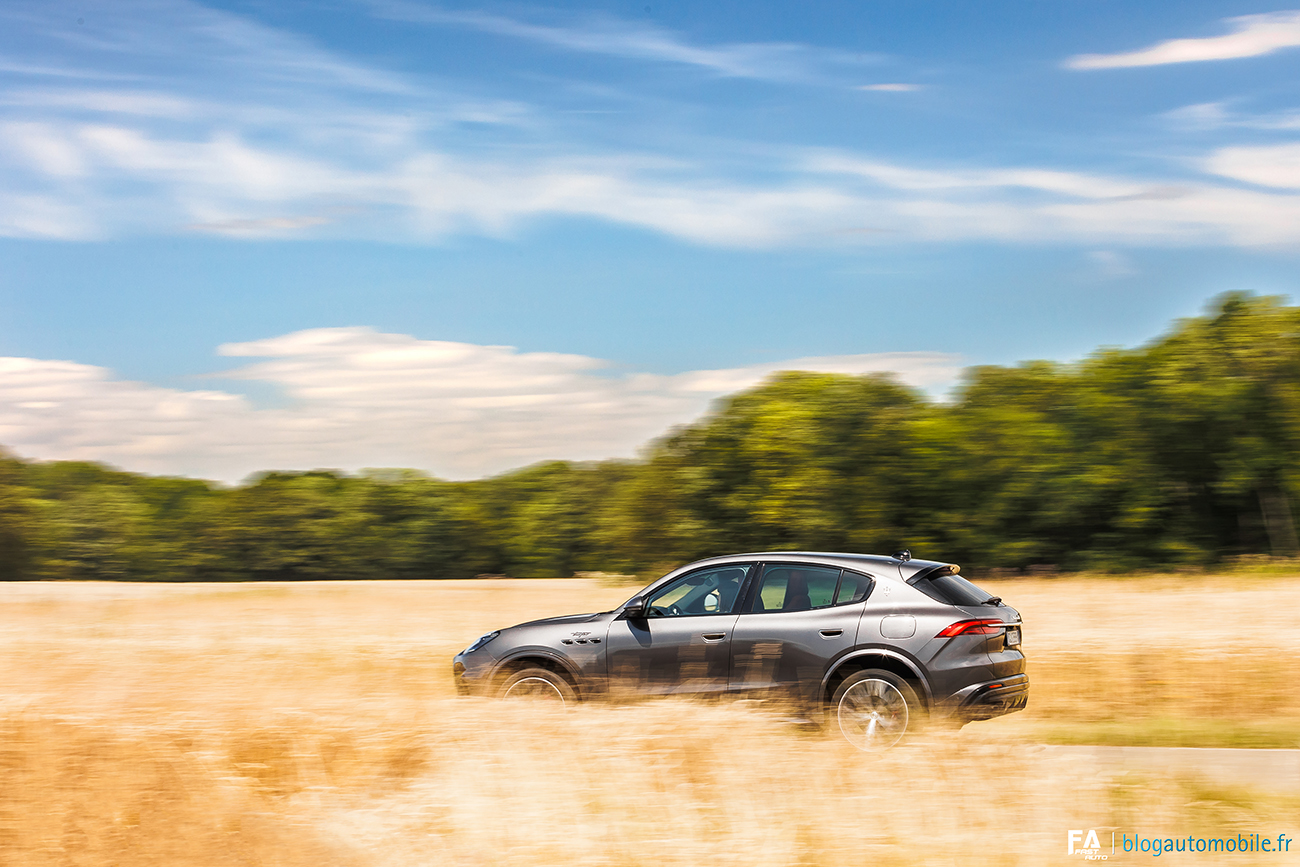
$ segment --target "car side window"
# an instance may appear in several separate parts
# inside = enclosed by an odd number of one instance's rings
[[[799,611],[825,607],[834,604],[841,570],[823,567],[776,565],[765,568],[750,607],[751,612]]]
[[[697,571],[681,577],[659,589],[647,602],[646,613],[648,617],[692,616],[731,613],[734,609],[749,567],[729,566]]]
[[[834,605],[843,605],[861,602],[869,594],[874,581],[866,575],[846,571],[842,574]]]

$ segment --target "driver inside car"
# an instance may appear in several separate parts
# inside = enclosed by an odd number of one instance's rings
[[[672,589],[651,603],[647,608],[647,616],[654,617],[728,613],[733,609],[745,573],[740,569],[721,574],[708,574],[701,583]]]

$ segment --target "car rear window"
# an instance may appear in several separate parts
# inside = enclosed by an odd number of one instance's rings
[[[872,579],[865,575],[845,571],[841,578],[835,602],[836,605],[853,604],[861,601],[865,598],[872,586]]]
[[[912,585],[931,598],[946,604],[962,606],[981,604],[993,596],[959,575],[953,574],[934,574],[915,581]]]

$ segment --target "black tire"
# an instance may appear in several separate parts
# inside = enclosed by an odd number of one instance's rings
[[[552,671],[539,667],[530,667],[514,672],[502,682],[499,695],[502,699],[517,700],[531,700],[551,703],[558,702],[560,706],[566,706],[576,701],[576,694],[572,687],[564,678]]]
[[[850,675],[836,689],[829,708],[830,719],[850,743],[863,751],[877,751],[891,748],[906,735],[917,731],[924,726],[928,716],[923,704],[912,687],[905,680],[890,672],[868,668]]]

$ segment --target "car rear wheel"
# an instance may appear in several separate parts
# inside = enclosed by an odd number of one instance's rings
[[[538,667],[529,667],[513,673],[503,682],[500,693],[502,699],[538,701],[564,706],[576,700],[576,695],[572,687],[564,678],[549,670]]]
[[[919,729],[926,713],[914,690],[902,679],[887,671],[869,669],[853,673],[841,683],[834,693],[831,709],[841,732],[850,743],[866,752],[887,749],[897,743],[909,732]]]

